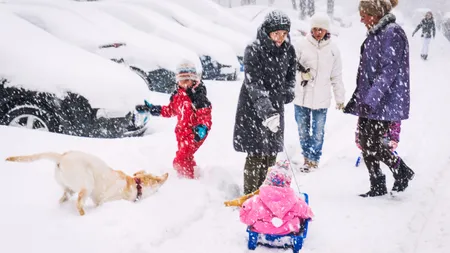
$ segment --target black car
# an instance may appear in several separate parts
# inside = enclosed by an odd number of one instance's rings
[[[145,129],[145,122],[141,119],[133,112],[129,112],[124,115],[111,117],[104,113],[105,109],[91,107],[87,99],[79,94],[69,92],[64,98],[57,97],[55,94],[24,89],[18,86],[4,78],[0,78],[0,124],[9,126],[20,127],[77,136],[103,138],[116,138],[138,136],[144,135]]]
[[[124,64],[130,68],[134,72],[142,78],[146,83],[149,89],[149,90],[159,92],[165,93],[169,93],[169,94],[173,92],[175,88],[175,72],[162,68],[150,71],[146,71],[138,66],[131,65],[122,58],[117,59],[117,58],[110,59],[115,62],[120,64]],[[99,46],[100,49],[127,47],[126,43],[121,43],[115,42],[117,43],[112,43]]]
[[[209,56],[208,55],[204,55],[200,57],[200,59],[203,70],[203,74],[202,79],[207,80],[220,80],[233,81],[237,80],[237,74],[236,69],[235,69],[230,65],[228,65],[222,64],[214,60]]]

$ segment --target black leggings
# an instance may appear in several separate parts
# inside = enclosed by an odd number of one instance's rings
[[[359,142],[362,148],[363,156],[364,160],[369,172],[371,178],[376,178],[383,175],[382,171],[380,167],[380,161],[386,164],[394,174],[396,169],[398,166],[399,158],[393,154],[389,147],[383,143],[384,136],[388,133],[391,122],[389,121],[373,120],[365,118],[360,117],[358,121],[359,138]]]

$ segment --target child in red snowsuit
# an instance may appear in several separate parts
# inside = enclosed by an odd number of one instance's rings
[[[212,125],[211,114],[212,107],[210,102],[206,96],[206,88],[200,80],[194,64],[189,62],[184,62],[177,67],[176,81],[178,86],[171,96],[169,104],[165,106],[153,105],[146,101],[144,105],[140,105],[136,106],[136,110],[141,113],[149,113],[154,116],[170,117],[177,116],[177,124],[175,128],[176,137],[178,144],[178,148],[175,159],[173,161],[173,165],[179,176],[194,179],[194,169],[196,165],[194,158],[194,154],[204,142]]]

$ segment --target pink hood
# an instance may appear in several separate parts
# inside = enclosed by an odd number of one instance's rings
[[[276,217],[282,219],[286,214],[288,212],[292,209],[297,202],[298,198],[292,189],[288,187],[282,187],[264,186],[260,188],[259,196],[262,202],[273,214]]]
[[[260,233],[276,235],[281,235],[288,234],[292,232],[298,232],[300,227],[301,220],[305,219],[312,218],[313,214],[309,206],[301,199],[296,196],[293,190],[289,187],[263,186],[260,189],[260,193],[245,201],[240,211],[240,218],[242,222],[250,226],[252,230]],[[273,220],[279,220],[276,222]]]

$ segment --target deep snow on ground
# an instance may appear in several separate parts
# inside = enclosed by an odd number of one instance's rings
[[[47,252],[52,253],[89,253],[106,252],[110,253],[179,252],[248,252],[245,228],[239,221],[238,209],[224,207],[222,202],[238,195],[242,188],[242,176],[245,154],[234,152],[232,144],[233,123],[241,82],[206,82],[209,96],[213,104],[213,127],[207,140],[197,153],[196,159],[202,170],[202,178],[194,181],[177,179],[171,165],[176,149],[176,143],[173,131],[175,119],[150,118],[150,126],[146,137],[114,140],[80,138],[5,127],[0,127],[0,160],[8,156],[50,151],[82,150],[99,156],[114,168],[131,174],[141,168],[156,174],[171,173],[168,182],[153,196],[139,203],[121,201],[111,202],[95,209],[90,201],[84,217],[78,216],[74,199],[60,206],[58,200],[62,193],[53,177],[53,163],[46,161],[24,164],[1,162],[0,193],[0,248],[2,252],[21,253]],[[449,179],[450,157],[448,153],[450,137],[447,132],[450,126],[447,117],[450,90],[447,72],[450,55],[449,43],[440,35],[432,42],[429,60],[424,63],[420,58],[420,38],[410,38],[411,54],[411,118],[403,123],[399,153],[416,172],[416,176],[407,191],[396,198],[383,197],[365,199],[356,195],[368,190],[368,175],[364,166],[353,167],[358,151],[354,144],[354,130],[356,126],[356,116],[344,115],[330,107],[327,122],[323,158],[318,171],[309,174],[295,173],[301,189],[309,194],[311,207],[316,214],[302,252],[393,253],[450,252],[450,218],[446,215],[450,207]],[[344,78],[348,99],[353,91],[360,45],[364,38],[364,28],[355,25],[351,30],[342,30],[338,41],[344,61]],[[280,153],[279,158],[289,157],[294,162],[302,162],[292,103],[286,107],[286,153]],[[168,101],[168,96],[158,94],[148,100],[161,102]],[[255,252],[285,252],[282,250],[258,247]],[[393,182],[390,172],[384,166],[390,187]],[[407,34],[413,31],[408,27]]]

